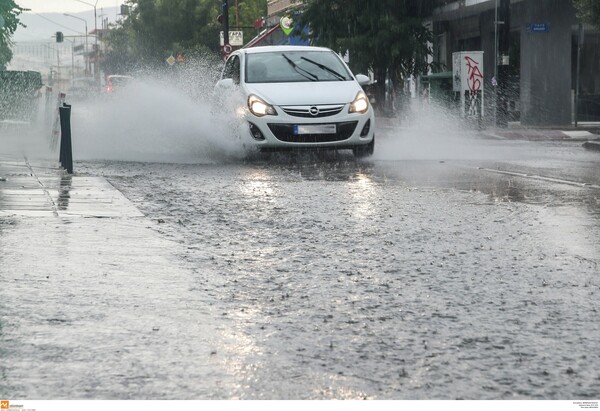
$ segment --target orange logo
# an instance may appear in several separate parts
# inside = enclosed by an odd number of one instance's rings
[[[0,409],[9,409],[9,401],[7,400],[1,400],[0,403]]]

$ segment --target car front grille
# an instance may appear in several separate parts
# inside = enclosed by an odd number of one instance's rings
[[[341,112],[345,105],[321,105],[319,106],[282,106],[281,109],[287,114],[291,116],[309,118],[317,118],[333,116]]]
[[[268,127],[278,140],[285,142],[298,143],[320,143],[342,141],[350,138],[357,127],[358,121],[354,121],[348,122],[329,123],[332,124],[336,124],[337,133],[333,134],[304,134],[294,135],[294,124],[281,124],[269,123]]]

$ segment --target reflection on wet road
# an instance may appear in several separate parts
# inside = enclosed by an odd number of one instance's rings
[[[169,165],[109,163],[88,163],[90,173],[100,170],[157,224],[156,231],[181,244],[181,257],[197,276],[198,292],[212,302],[225,327],[228,344],[222,352],[237,382],[230,395],[236,398],[290,398],[505,399],[517,398],[546,399],[591,398],[600,396],[600,328],[597,318],[600,205],[593,159],[573,162],[564,171],[531,167],[531,159],[477,161],[456,159],[356,162],[349,154],[286,155],[240,164],[212,165]],[[564,153],[564,148],[549,147],[548,152]]]
[[[141,373],[129,388],[105,386],[105,397],[140,398],[343,399],[551,399],[594,398],[600,397],[600,324],[598,317],[600,242],[600,182],[597,157],[580,151],[575,145],[529,144],[485,141],[464,157],[459,150],[421,158],[403,141],[404,157],[391,156],[393,143],[382,139],[372,160],[356,161],[350,153],[290,154],[219,164],[161,164],[100,161],[77,164],[80,175],[103,175],[145,214],[147,223],[162,238],[176,245],[179,288],[170,291],[177,302],[168,313],[180,330],[200,328],[198,321],[208,322],[218,333],[219,346],[209,353],[210,361],[194,356],[197,333],[173,332],[162,343],[166,354],[156,360],[152,372]],[[210,395],[203,384],[185,379],[181,365],[189,361],[204,370],[195,377],[219,376]],[[149,342],[114,332],[109,349],[126,346],[129,353],[144,352]],[[67,179],[59,185],[58,207],[72,208],[74,182]],[[118,311],[122,319],[141,314],[139,309]],[[197,316],[186,305],[191,301],[194,307],[211,307]],[[59,397],[71,389],[54,381]],[[170,287],[163,276],[155,287]],[[160,309],[167,310],[169,300],[159,301]],[[161,388],[161,378],[169,381],[168,388]],[[139,372],[132,363],[128,372]],[[109,281],[101,289],[111,290]]]

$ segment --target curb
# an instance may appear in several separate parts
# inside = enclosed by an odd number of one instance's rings
[[[569,131],[553,130],[531,129],[532,130],[523,131],[517,130],[484,132],[482,134],[490,138],[509,140],[545,141],[561,141],[584,142],[600,140],[600,136],[586,131]]]

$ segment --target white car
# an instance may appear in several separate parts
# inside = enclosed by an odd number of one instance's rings
[[[228,101],[237,103],[237,111],[248,125],[243,128],[243,140],[263,151],[308,148],[352,149],[356,157],[364,157],[373,154],[375,139],[374,133],[375,121],[373,109],[361,86],[369,83],[369,77],[360,74],[355,77],[339,55],[327,48],[304,46],[267,46],[237,50],[232,53],[226,62],[220,79],[215,86],[216,95]]]

